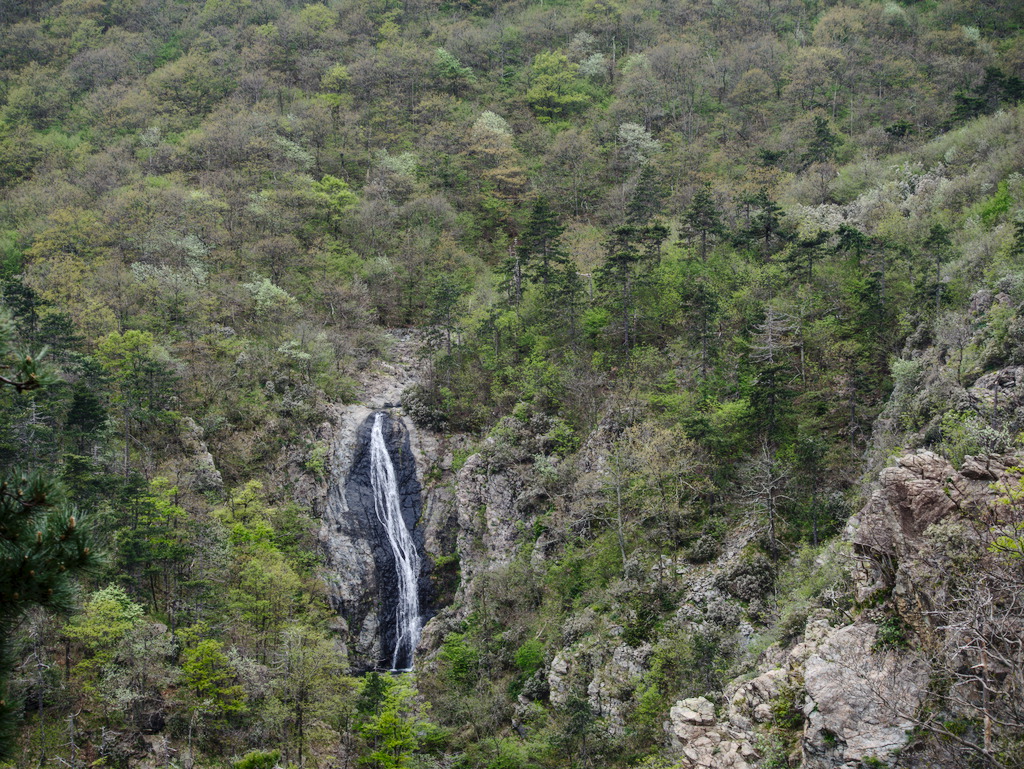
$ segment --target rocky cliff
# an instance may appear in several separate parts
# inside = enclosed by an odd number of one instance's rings
[[[392,552],[374,509],[370,477],[369,437],[375,413],[382,412],[387,415],[383,432],[401,493],[402,515],[422,556],[419,590],[426,621],[432,612],[431,559],[425,557],[427,540],[435,538],[423,512],[431,497],[424,496],[421,480],[431,465],[435,451],[432,437],[422,435],[402,414],[400,403],[401,393],[414,379],[419,339],[409,333],[394,340],[393,362],[363,376],[362,403],[335,407],[331,427],[331,445],[320,539],[326,558],[326,575],[332,607],[338,612],[341,633],[349,645],[349,661],[355,673],[384,666],[394,639],[389,620],[395,614],[395,599],[389,579],[395,568]]]
[[[584,702],[600,733],[615,741],[634,738],[645,719],[658,721],[655,733],[677,766],[735,768],[791,765],[819,769],[850,769],[872,765],[956,766],[972,757],[995,766],[1020,718],[1021,666],[1010,658],[1024,636],[1018,597],[1024,560],[997,548],[1000,536],[1019,537],[1021,485],[1015,454],[967,454],[958,469],[939,453],[922,449],[899,452],[878,473],[865,505],[849,522],[844,536],[817,554],[809,571],[840,574],[800,612],[786,614],[793,601],[777,576],[795,569],[796,553],[772,565],[758,550],[758,527],[741,521],[717,541],[707,535],[667,556],[655,538],[631,551],[618,575],[586,601],[563,609],[558,628],[539,627],[548,639],[541,665],[509,683],[518,700],[506,717],[523,736],[538,707],[563,710]],[[555,450],[553,421],[508,417],[470,452],[468,438],[419,431],[394,408],[388,443],[408,487],[404,511],[430,564],[441,564],[420,586],[437,615],[425,627],[418,655],[425,678],[445,674],[444,644],[481,620],[475,610],[492,611],[504,649],[495,651],[493,675],[531,642],[525,624],[543,599],[543,589],[530,579],[549,579],[566,567],[566,543],[599,521],[615,520],[607,505],[621,479],[611,457],[634,417],[626,411],[606,415],[577,450],[565,455]],[[334,476],[322,536],[331,566],[332,597],[345,622],[355,670],[368,669],[382,658],[381,619],[388,611],[378,578],[390,565],[368,512],[364,448],[372,407],[352,405],[338,411],[332,462]],[[1017,370],[992,373],[963,391],[965,403],[1016,413]],[[652,694],[663,690],[704,696],[679,696],[647,716]],[[522,595],[496,595],[504,579],[520,586]],[[780,638],[763,649],[761,638]]]
[[[1020,727],[1021,669],[1017,657],[1024,635],[1024,614],[1020,613],[1021,559],[994,547],[1002,531],[1020,531],[1018,456],[967,456],[959,470],[934,452],[922,450],[900,455],[880,474],[877,488],[847,529],[856,602],[849,612],[816,611],[795,647],[765,652],[758,676],[730,684],[718,708],[704,697],[677,702],[665,727],[684,766],[745,768],[775,756],[791,764],[816,769],[853,769],[864,766],[960,766],[976,760],[982,765],[1007,766],[1007,741]]]

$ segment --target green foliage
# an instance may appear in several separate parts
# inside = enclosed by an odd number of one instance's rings
[[[413,754],[420,745],[425,725],[412,710],[414,692],[399,678],[387,691],[377,711],[360,728],[360,733],[368,744],[369,752],[360,759],[359,764],[376,769],[404,769],[410,766]]]
[[[261,318],[292,310],[296,307],[296,300],[287,291],[276,285],[269,279],[265,277],[253,276],[252,282],[242,284],[244,288],[248,290],[252,298],[254,314]]]
[[[1014,202],[1008,188],[1007,182],[1003,180],[998,183],[996,192],[987,200],[983,201],[975,207],[977,214],[985,225],[992,226],[1002,217],[1011,210]]]
[[[1024,557],[1024,523],[1019,523],[1012,526],[1013,534],[998,534],[992,543],[989,547],[989,551],[1007,554],[1010,558],[1020,558]]]
[[[335,233],[341,232],[351,210],[358,202],[358,197],[351,190],[345,181],[327,174],[318,181],[314,181],[311,185],[314,199],[321,209],[325,224]]]
[[[701,260],[706,262],[709,240],[722,235],[725,231],[717,206],[712,196],[710,185],[706,184],[698,190],[683,216],[683,224],[687,229],[692,237],[699,239]]]
[[[82,614],[75,616],[65,627],[64,632],[70,638],[82,644],[91,652],[102,661],[109,660],[116,643],[138,624],[144,613],[143,608],[132,601],[122,588],[111,585],[92,594],[86,603]]]
[[[848,591],[847,583],[849,578],[844,568],[841,555],[827,546],[823,549],[805,545],[780,571],[777,583],[779,620],[776,626],[782,643],[789,643],[802,634],[812,610],[820,606],[834,608],[832,603],[837,597],[846,595]]]
[[[918,3],[904,8],[852,3],[773,5],[770,56],[733,57],[730,50],[763,50],[764,30],[728,4],[691,4],[680,14],[649,0],[498,4],[490,0],[448,0],[432,13],[423,4],[212,1],[197,4],[112,2],[7,3],[0,46],[0,271],[13,325],[4,327],[0,459],[26,468],[9,474],[6,513],[22,523],[12,548],[32,551],[39,600],[1,601],[5,630],[38,604],[74,605],[70,584],[46,582],[55,554],[93,558],[97,542],[71,544],[83,527],[51,481],[59,473],[113,556],[99,583],[130,586],[129,600],[153,614],[95,649],[70,636],[72,678],[61,696],[90,703],[79,756],[59,747],[24,764],[100,758],[98,721],[134,740],[149,710],[170,713],[165,735],[195,737],[189,760],[211,766],[252,747],[277,747],[281,764],[325,765],[343,755],[385,767],[428,762],[434,731],[415,722],[419,703],[385,705],[394,681],[338,677],[311,516],[291,500],[295,466],[324,479],[327,447],[317,432],[338,401],[357,401],[383,347],[376,325],[428,327],[429,351],[403,404],[422,426],[493,437],[483,452],[489,478],[524,476],[516,549],[536,547],[536,560],[485,576],[455,554],[435,559],[430,580],[443,601],[455,599],[463,565],[488,600],[470,624],[444,641],[431,696],[458,729],[444,758],[481,766],[630,765],[659,740],[666,706],[676,695],[716,692],[735,654],[725,631],[683,632],[663,619],[684,597],[682,575],[656,565],[685,558],[711,574],[728,526],[753,508],[772,559],[752,553],[717,583],[761,620],[774,593],[780,622],[764,636],[795,640],[811,611],[845,589],[834,564],[812,548],[841,528],[874,424],[893,425],[895,442],[930,425],[926,440],[958,462],[968,453],[1007,449],[1018,426],[932,401],[936,372],[964,387],[981,372],[1021,363],[1013,261],[1024,252],[1020,207],[1020,12],[1011,4]],[[634,690],[626,740],[609,740],[582,696],[559,710],[544,699],[543,653],[608,621],[623,629],[616,643],[653,643],[657,668]],[[212,670],[207,694],[166,677],[142,690],[131,657],[167,660],[166,641],[146,635],[159,618],[184,643],[193,675]],[[61,374],[39,389],[24,355],[46,345]],[[999,564],[1018,560],[1019,530],[993,532]],[[700,609],[708,621],[731,629],[738,612],[731,598]],[[507,732],[513,694],[531,701],[519,736]],[[966,312],[967,299],[981,287],[1005,296]],[[78,668],[103,650],[118,662],[101,671]],[[60,646],[52,631],[33,648],[51,658]],[[65,723],[53,694],[40,721]],[[186,633],[181,626],[216,616],[216,629]],[[215,690],[245,686],[244,697],[218,700]],[[951,363],[934,370],[932,346]]]
[[[764,597],[771,590],[775,583],[776,569],[770,560],[761,553],[752,552],[746,554],[741,560],[735,563],[727,573],[720,576],[719,581],[724,589],[737,598],[744,601],[749,601]]]
[[[583,601],[590,592],[603,589],[622,567],[620,552],[615,533],[609,529],[596,536],[587,546],[573,544],[568,547],[559,559],[546,570],[544,579],[563,607],[570,608]]]
[[[280,750],[266,751],[254,750],[247,753],[232,764],[233,769],[273,769],[278,763],[281,757]]]
[[[464,65],[453,55],[443,47],[438,47],[436,51],[436,65],[439,76],[447,81],[457,88],[459,81],[469,84],[475,83],[477,79],[472,70]]]
[[[221,73],[210,57],[199,52],[190,52],[165,64],[150,75],[147,80],[147,86],[156,98],[170,107],[191,116],[198,116],[207,112],[234,87],[234,82],[226,75]],[[221,0],[208,0],[208,4]]]
[[[552,52],[542,52],[535,55],[530,72],[530,85],[525,94],[526,101],[532,107],[540,122],[547,123],[560,120],[584,109],[590,101],[585,84],[577,78],[578,66],[570,62],[564,54]]]
[[[514,659],[516,665],[524,676],[530,676],[543,666],[544,659],[544,644],[538,639],[530,639],[522,644],[515,652]]]
[[[779,694],[770,704],[774,726],[781,730],[790,732],[802,731],[804,723],[803,705],[804,693],[801,687],[795,686],[786,686],[781,689]]]
[[[472,688],[477,682],[480,672],[480,659],[478,651],[468,643],[465,634],[449,633],[444,639],[439,654],[439,658],[443,664],[443,675],[450,686],[464,690]]]
[[[790,766],[789,757],[789,750],[786,742],[776,734],[759,734],[756,745],[758,752],[762,757],[761,766],[767,769],[786,769]]]
[[[909,648],[908,632],[910,628],[901,616],[893,615],[886,618],[879,622],[876,638],[873,649],[878,651]]]
[[[452,464],[452,471],[457,472],[462,469],[469,457],[476,453],[476,449],[472,446],[467,448],[457,449],[453,451]]]
[[[225,652],[223,642],[205,638],[193,646],[186,647],[182,653],[182,682],[187,690],[189,708],[201,711],[216,720],[223,720],[246,709],[245,696],[242,686],[236,683],[237,674]]]
[[[1009,436],[1003,430],[995,429],[981,420],[977,414],[970,412],[947,411],[941,418],[940,429],[941,439],[935,447],[948,458],[954,467],[959,467],[963,462],[965,456],[979,454],[985,452],[1003,452],[1009,447],[1010,441]]]
[[[813,134],[806,150],[801,159],[801,164],[806,167],[816,163],[822,163],[834,159],[836,155],[837,147],[841,144],[841,140],[831,129],[826,118],[817,114],[814,118],[814,125]]]
[[[73,580],[99,565],[89,530],[80,513],[66,502],[61,485],[50,473],[40,470],[19,471],[8,467],[0,484],[0,627],[0,757],[6,755],[14,745],[12,733],[16,723],[17,705],[8,698],[7,681],[14,662],[10,645],[12,633],[27,612],[36,607],[67,611],[74,605]],[[40,365],[41,355],[13,350],[16,328],[10,315],[4,310],[0,315],[0,383],[18,393],[32,391],[53,380],[51,372]]]
[[[712,536],[704,535],[697,539],[687,550],[687,559],[693,563],[697,564],[706,563],[717,558],[721,551],[720,543]]]

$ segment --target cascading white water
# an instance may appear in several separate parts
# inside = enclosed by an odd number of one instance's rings
[[[383,413],[378,412],[375,416],[370,439],[371,479],[376,515],[386,533],[394,555],[397,585],[397,599],[395,641],[391,664],[393,673],[411,670],[414,651],[418,643],[421,629],[417,584],[420,568],[420,559],[409,531],[406,526],[401,511],[401,501],[395,471],[382,431]]]

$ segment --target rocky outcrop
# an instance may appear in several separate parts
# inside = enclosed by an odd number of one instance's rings
[[[1024,366],[1013,366],[983,375],[977,379],[967,391],[973,407],[987,416],[1002,419],[1012,418],[1024,401]]]
[[[703,697],[677,701],[665,726],[672,748],[680,754],[683,766],[740,769],[756,765],[760,757],[755,746],[780,729],[791,734],[797,749],[790,759],[809,769],[857,769],[872,759],[885,761],[904,744],[927,685],[928,669],[917,653],[909,650],[880,649],[877,643],[877,625],[866,621],[837,628],[820,615],[809,622],[802,642],[780,657],[766,653],[765,660],[775,659],[777,665],[748,680],[737,681],[726,688],[724,714],[717,716],[713,704]],[[778,723],[780,713],[789,723]]]
[[[1014,678],[1014,665],[1000,667],[993,660],[1006,658],[1005,649],[1020,649],[1024,626],[1016,609],[1015,560],[1003,558],[992,545],[1000,530],[1013,530],[1020,519],[1013,490],[1020,488],[1019,456],[989,454],[965,457],[959,471],[936,453],[922,450],[902,455],[880,474],[878,488],[847,529],[859,564],[854,573],[858,600],[873,603],[885,602],[902,638],[882,653],[868,625],[841,630],[806,664],[808,695],[823,697],[810,726],[826,737],[833,754],[838,746],[848,762],[863,754],[883,758],[905,743],[907,728],[925,723],[919,707],[926,697],[929,673],[957,683],[937,703],[939,718],[983,719],[1002,702],[1014,700],[1024,680]],[[1006,371],[990,375],[993,389],[1017,386]],[[836,724],[859,723],[855,731],[840,730]],[[808,766],[837,766],[832,760]],[[881,722],[869,714],[880,712],[886,717]],[[908,644],[921,653],[898,649]],[[832,663],[837,648],[843,655]],[[843,696],[832,694],[839,686]]]
[[[787,652],[766,652],[760,673],[752,679],[734,682],[726,689],[724,711],[717,716],[711,702],[702,698],[679,701],[672,709],[665,730],[684,767],[743,767],[757,765],[756,747],[764,741],[807,769],[856,769],[871,761],[887,762],[904,747],[927,694],[930,668],[923,654],[908,644],[882,642],[873,611],[863,612],[854,623],[837,625],[829,612],[819,611],[808,620],[802,641]],[[903,455],[881,473],[879,487],[847,531],[857,553],[859,597],[867,601],[884,589],[903,596],[900,612],[925,616],[921,601],[936,580],[912,567],[916,553],[927,544],[929,527],[978,508],[993,494],[987,485],[1005,471],[1006,458],[969,457],[961,474],[939,455],[925,451]]]
[[[804,711],[807,720],[802,741],[804,766],[810,769],[838,767],[854,769],[869,759],[884,760],[904,746],[927,687],[929,669],[922,658],[910,651],[884,650],[876,648],[877,625],[864,623],[840,628],[829,634],[803,665],[803,678],[807,697]]]
[[[942,599],[942,568],[923,562],[921,554],[933,550],[928,540],[929,527],[946,522],[971,522],[998,512],[995,502],[999,495],[995,489],[1015,487],[1019,479],[1010,469],[1020,462],[1017,457],[994,455],[966,456],[959,472],[944,458],[930,451],[920,450],[896,458],[894,466],[885,468],[880,475],[879,486],[861,512],[850,521],[847,530],[857,556],[855,575],[858,600],[863,602],[884,591],[890,590],[899,612],[920,632],[927,636],[929,625],[924,619]],[[981,526],[977,532],[986,532],[989,526]]]
[[[747,740],[735,737],[729,723],[717,721],[713,703],[703,697],[680,700],[670,709],[669,720],[665,726],[674,749],[680,753],[680,765],[684,767],[702,767],[718,769],[750,769],[758,758],[757,752]]]
[[[190,417],[182,417],[179,423],[179,437],[187,463],[183,473],[186,487],[191,491],[200,492],[223,489],[224,484],[223,479],[207,446],[203,429]]]
[[[638,647],[620,644],[613,651],[610,659],[596,671],[587,688],[588,702],[595,713],[604,720],[605,729],[611,736],[621,736],[626,734],[626,715],[632,709],[637,682],[648,669],[648,663],[652,650],[650,644],[643,644]]]
[[[634,705],[637,685],[648,670],[652,649],[648,643],[633,647],[623,643],[609,646],[608,641],[616,642],[623,632],[621,627],[613,626],[600,633],[592,633],[577,643],[560,651],[550,663],[547,674],[547,686],[550,702],[557,706],[565,706],[574,694],[585,695],[592,712],[602,721],[602,729],[612,736],[623,736],[626,732],[626,717]]]
[[[968,478],[957,472],[946,459],[930,451],[923,450],[898,457],[894,466],[883,469],[879,479],[879,488],[872,494],[867,505],[849,522],[848,533],[859,559],[855,575],[857,582],[857,599],[862,602],[882,590],[892,588],[899,583],[901,594],[913,589],[905,568],[920,545],[922,536],[927,527],[943,520],[956,510],[969,508],[984,491]]]
[[[727,691],[728,719],[733,728],[746,735],[755,735],[758,726],[769,723],[773,720],[772,701],[779,697],[783,687],[788,684],[791,673],[788,669],[773,668],[750,680],[735,684]]]
[[[517,495],[514,481],[506,469],[492,465],[488,458],[478,453],[469,457],[457,475],[455,496],[458,521],[458,551],[464,555],[462,568],[463,584],[468,586],[481,569],[494,569],[508,564],[514,555],[517,538],[517,525],[521,517],[516,508]]]

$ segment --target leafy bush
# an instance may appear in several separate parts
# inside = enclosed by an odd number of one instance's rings
[[[984,453],[1006,453],[1012,447],[1012,441],[1008,433],[1003,429],[996,429],[985,423],[976,413],[950,411],[943,415],[940,426],[941,441],[934,447],[951,461],[954,467],[960,467],[966,456]]]
[[[475,447],[468,447],[466,448],[456,449],[453,451],[452,462],[452,471],[457,472],[462,469],[469,457],[475,453]]]
[[[467,643],[465,635],[458,633],[449,633],[445,638],[440,651],[439,657],[443,664],[444,676],[451,686],[458,688],[469,689],[476,683],[479,673],[480,655],[476,648]]]
[[[705,534],[695,541],[687,550],[686,557],[691,563],[700,564],[709,562],[717,558],[721,551],[721,547],[718,541],[713,537]]]
[[[777,627],[780,640],[785,643],[795,640],[804,630],[808,618],[815,607],[843,605],[850,600],[848,585],[849,576],[840,555],[834,550],[805,546],[797,555],[785,564],[780,573],[777,585],[779,598]]]
[[[785,731],[794,731],[802,729],[804,722],[804,716],[802,706],[803,692],[801,688],[790,685],[786,685],[781,688],[779,695],[771,701],[770,705],[775,726]]]
[[[902,617],[894,615],[885,618],[879,623],[876,638],[872,648],[876,651],[907,648],[909,644],[907,633],[910,629]]]
[[[233,769],[273,769],[277,764],[281,756],[280,750],[267,751],[253,750],[243,756],[232,764]]]
[[[716,586],[743,601],[751,601],[766,596],[771,590],[775,580],[775,567],[769,559],[761,553],[752,556],[748,556],[732,567],[729,572],[716,578]]]
[[[544,645],[539,639],[530,639],[523,643],[515,652],[514,659],[516,666],[523,674],[528,676],[533,674],[543,665],[544,657]]]

